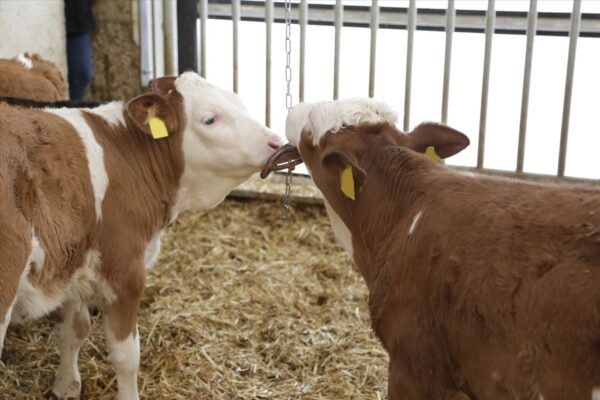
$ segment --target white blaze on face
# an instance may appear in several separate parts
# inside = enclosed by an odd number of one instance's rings
[[[323,136],[328,132],[336,133],[344,127],[365,124],[373,124],[386,122],[394,125],[397,120],[397,114],[385,103],[367,98],[355,98],[351,99],[313,103],[301,103],[293,108],[286,121],[286,136],[291,143],[297,145],[300,141],[300,135],[304,127],[313,134],[313,144],[318,145]]]
[[[251,118],[242,102],[235,93],[221,89],[211,84],[195,73],[187,72],[175,80],[175,88],[183,97],[186,124],[183,133],[183,150],[185,162],[185,168],[181,183],[182,199],[175,207],[203,209],[214,207],[234,188],[259,170],[266,159],[283,143],[282,139],[263,125]]]

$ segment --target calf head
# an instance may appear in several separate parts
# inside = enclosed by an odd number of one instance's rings
[[[398,116],[386,104],[370,99],[349,99],[334,102],[308,103],[298,104],[289,115],[286,122],[286,135],[291,144],[281,149],[265,164],[262,176],[267,175],[269,171],[285,168],[287,162],[298,163],[300,159],[304,162],[315,183],[330,201],[340,193],[342,171],[351,165],[352,180],[359,186],[368,178],[361,161],[362,156],[370,146],[389,146],[406,148],[423,154],[430,146],[434,148],[437,155],[442,158],[447,158],[459,152],[469,145],[469,139],[463,134],[449,127],[434,123],[423,123],[408,134],[398,131],[394,126]]]
[[[267,128],[250,117],[243,103],[236,94],[213,85],[195,73],[187,72],[178,77],[166,77],[153,80],[150,86],[151,92],[132,99],[127,106],[128,115],[143,132],[151,133],[149,122],[152,116],[156,116],[165,123],[169,135],[174,135],[181,143],[184,162],[184,170],[181,178],[182,196],[185,208],[209,208],[218,204],[229,191],[258,171],[265,160],[283,143],[282,139]]]

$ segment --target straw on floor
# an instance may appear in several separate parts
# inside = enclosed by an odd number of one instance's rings
[[[139,329],[141,340],[141,364],[138,382],[142,398],[152,399],[383,399],[386,393],[387,357],[370,329],[367,308],[367,292],[364,282],[341,248],[335,243],[323,206],[295,205],[288,221],[281,220],[281,203],[261,200],[227,200],[216,209],[206,212],[183,213],[163,237],[162,255],[156,267],[149,272],[139,317]],[[38,399],[51,388],[58,361],[58,354],[52,341],[51,321],[44,319],[29,325],[9,328],[4,347],[4,362],[0,364],[0,399]],[[101,315],[93,316],[92,333],[84,342],[79,359],[84,399],[110,399],[116,396],[115,372],[107,359],[101,324]]]

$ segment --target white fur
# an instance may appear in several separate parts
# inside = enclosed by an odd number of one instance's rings
[[[161,238],[162,230],[157,232],[153,238],[148,245],[145,252],[145,269],[149,269],[153,268],[160,255],[161,243]]]
[[[124,114],[124,106],[122,101],[112,101],[114,102],[107,103],[94,108],[87,108],[83,110],[88,112],[99,116],[105,120],[113,127],[124,126],[126,125]]]
[[[140,353],[140,347],[139,334],[137,328],[135,335],[131,335],[122,341],[117,340],[114,334],[105,322],[105,336],[109,353],[109,357],[116,370],[118,389],[118,400],[137,400],[139,397],[137,387],[137,372],[139,367]]]
[[[15,60],[22,64],[26,69],[32,69],[33,67],[33,63],[31,59],[27,57],[23,52],[15,57]]]
[[[422,210],[418,212],[413,219],[408,232],[408,235],[411,236],[418,222],[422,215]]]
[[[101,219],[102,202],[104,198],[109,181],[104,162],[104,158],[103,149],[97,141],[90,127],[86,122],[80,110],[76,109],[71,109],[63,108],[61,109],[46,109],[44,111],[60,116],[69,122],[80,136],[85,148],[90,176],[94,194],[97,220]]]
[[[186,124],[183,135],[183,148],[185,167],[181,182],[181,187],[177,203],[174,208],[175,212],[184,209],[207,209],[218,205],[230,191],[260,169],[263,163],[275,150],[269,147],[269,142],[283,144],[282,139],[264,126],[251,118],[243,104],[237,95],[214,86],[195,73],[187,72],[175,80],[175,89],[182,95],[186,117]],[[202,122],[209,116],[216,116],[215,124],[207,125]]]
[[[303,128],[309,130],[313,136],[313,144],[317,145],[327,132],[335,133],[347,126],[366,124],[386,123],[395,124],[399,116],[385,103],[368,98],[353,98],[344,100],[313,103],[301,103],[293,108],[286,122],[286,136],[291,143],[298,145]]]
[[[595,387],[592,392],[592,400],[600,400],[600,387]]]
[[[16,301],[16,296],[7,310],[3,320],[0,324],[0,357],[2,354],[3,344],[7,328],[11,321],[11,317],[12,311]]]
[[[77,337],[74,328],[74,316],[81,311],[81,307],[87,307],[83,304],[78,302],[76,303],[68,303],[63,306],[63,321],[55,325],[54,333],[55,337],[55,342],[59,350],[60,358],[60,364],[55,379],[54,385],[52,391],[58,398],[78,398],[81,390],[81,380],[78,368],[78,356],[80,347],[83,340]]]
[[[332,229],[337,240],[346,251],[353,260],[353,252],[352,235],[350,231],[341,218],[333,209],[325,199],[324,202],[327,211],[330,218]]]

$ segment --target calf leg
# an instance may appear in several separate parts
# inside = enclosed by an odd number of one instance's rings
[[[2,355],[2,354],[4,338],[5,338],[6,331],[11,320],[11,316],[15,301],[13,300],[11,304],[8,307],[3,316],[0,312],[0,359]]]
[[[62,321],[56,324],[54,331],[54,336],[60,355],[60,363],[52,391],[59,398],[79,398],[81,387],[81,380],[78,368],[78,355],[81,344],[90,331],[90,317],[86,305],[80,302],[72,302],[64,305],[61,310]]]

